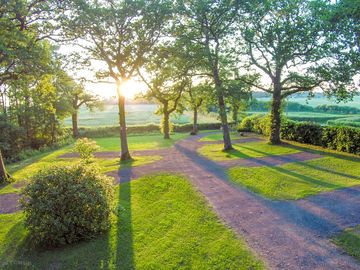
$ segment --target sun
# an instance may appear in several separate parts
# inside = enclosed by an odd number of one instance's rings
[[[121,90],[122,94],[125,98],[132,99],[138,94],[141,92],[142,92],[143,86],[140,82],[129,79],[122,84]]]

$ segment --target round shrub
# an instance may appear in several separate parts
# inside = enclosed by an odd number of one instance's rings
[[[94,152],[95,152],[101,148],[96,144],[96,141],[86,138],[82,138],[77,140],[74,147],[74,151],[79,153],[79,155],[82,161],[86,163],[90,163],[94,157]]]
[[[99,169],[94,166],[86,166],[79,164],[73,166],[63,167],[52,167],[42,170],[33,177],[28,185],[23,191],[23,196],[21,201],[25,214],[25,225],[29,231],[29,236],[34,244],[46,247],[51,247],[78,242],[80,240],[92,238],[108,229],[110,224],[109,218],[111,210],[114,193],[112,180],[108,177],[100,174]]]

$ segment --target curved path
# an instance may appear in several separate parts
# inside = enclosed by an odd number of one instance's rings
[[[301,200],[295,201],[277,201],[265,199],[247,190],[231,184],[227,179],[226,168],[233,166],[262,166],[266,165],[277,166],[288,162],[303,161],[321,157],[320,155],[304,152],[287,155],[247,159],[242,159],[220,162],[215,162],[199,156],[195,150],[203,144],[219,142],[199,142],[200,137],[208,134],[203,134],[178,141],[174,147],[165,149],[144,151],[136,151],[135,154],[142,155],[159,155],[163,156],[162,160],[147,165],[121,169],[107,174],[114,177],[116,182],[126,182],[146,174],[161,172],[175,172],[186,175],[198,190],[205,196],[218,215],[228,225],[241,235],[265,262],[270,269],[360,269],[360,265],[352,258],[344,254],[339,249],[327,239],[332,235],[346,228],[360,224],[360,186],[324,193]],[[14,195],[0,195],[0,213],[5,203],[13,206],[8,209],[10,213],[15,211],[17,198],[10,198]],[[97,157],[106,158],[113,158],[118,156],[118,152],[97,153]],[[259,138],[243,138],[237,142],[246,142],[260,140]],[[73,157],[73,154],[67,154],[61,157]]]

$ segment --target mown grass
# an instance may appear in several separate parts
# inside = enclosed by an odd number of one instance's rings
[[[235,183],[243,186],[265,197],[273,199],[299,199],[310,195],[314,195],[318,193],[356,185],[360,185],[360,158],[344,156],[343,158],[329,155],[323,156],[325,157],[303,162],[289,163],[281,166],[247,167],[234,167],[229,170],[230,179]]]
[[[19,192],[20,188],[17,183],[20,181],[24,181],[33,175],[41,169],[54,165],[69,165],[78,160],[74,159],[69,159],[59,158],[61,155],[72,151],[72,145],[67,146],[57,150],[43,153],[22,161],[8,165],[7,168],[9,172],[15,180],[15,182],[0,186],[0,194]],[[128,136],[129,150],[143,150],[163,148],[172,146],[177,140],[187,137],[189,135],[185,133],[175,133],[170,140],[164,140],[161,134],[155,135],[151,134],[147,135],[132,136]],[[98,138],[94,139],[100,147],[100,151],[120,151],[120,141],[119,137],[111,137],[107,138]],[[135,166],[144,165],[159,160],[160,156],[141,156],[134,156],[134,160],[129,164],[122,163],[121,166],[129,166],[127,165]],[[117,159],[105,160],[96,159],[96,162],[100,165],[103,172],[105,172],[118,169],[120,164]]]
[[[145,177],[133,182],[121,184],[117,191],[117,210],[113,214],[110,232],[91,241],[68,247],[47,251],[35,251],[28,248],[32,245],[26,240],[27,234],[23,224],[23,213],[0,215],[0,268],[15,269],[147,269],[263,269],[262,263],[252,255],[243,241],[238,239],[232,231],[223,225],[209,208],[204,199],[195,191],[186,179],[175,175],[158,175]]]
[[[168,147],[172,146],[175,142],[188,136],[188,133],[173,133],[170,139],[165,140],[161,134],[138,135],[130,136],[128,138],[129,150],[149,150],[161,148]],[[105,138],[96,138],[94,139],[100,147],[100,151],[115,151],[120,150],[120,137],[107,137]]]
[[[119,122],[118,115],[118,105],[106,105],[103,111],[97,111],[91,112],[85,106],[80,109],[78,122],[80,127],[113,126],[117,126]],[[160,124],[162,116],[154,113],[157,111],[158,105],[154,104],[135,104],[133,105],[126,105],[126,121],[128,126],[137,125],[143,125],[144,123],[151,124]],[[172,115],[171,118],[172,123],[177,124],[185,124],[192,123],[193,116],[191,111],[186,111],[180,115]],[[217,120],[217,113],[208,113],[206,114],[200,114],[198,119],[199,123],[209,123],[213,122]],[[71,117],[64,120],[65,126],[71,126]]]
[[[199,141],[205,142],[210,141],[219,141],[223,140],[223,136],[222,132],[218,132],[216,133],[210,134],[201,138]],[[232,140],[240,138],[239,133],[235,132],[231,132],[230,135]]]
[[[358,227],[350,228],[346,229],[345,231],[333,238],[333,242],[348,253],[349,255],[353,256],[360,261],[360,226],[356,226]]]
[[[119,158],[111,159],[95,159],[95,162],[99,165],[101,170],[100,171],[104,173],[112,171],[117,170],[124,167],[132,167],[141,166],[157,161],[161,160],[162,156],[133,156],[133,160],[129,161],[121,162],[119,162]]]
[[[233,150],[227,151],[223,151],[223,144],[215,144],[205,145],[198,149],[199,154],[203,155],[203,156],[212,160],[219,161],[230,160],[242,158],[255,158],[274,155],[283,155],[295,153],[300,152],[299,150],[280,145],[279,146],[271,145],[264,141],[259,142],[233,144]]]

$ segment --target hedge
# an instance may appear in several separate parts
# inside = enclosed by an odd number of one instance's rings
[[[120,131],[120,126],[108,126],[106,127],[100,127],[88,128],[80,127],[79,130],[80,137],[88,137],[92,138],[99,137],[103,137],[118,136]],[[127,134],[137,134],[156,133],[160,133],[160,129],[159,125],[149,124],[150,125],[134,126],[127,126]],[[220,123],[202,123],[198,125],[199,130],[203,130],[220,129],[221,125]],[[183,125],[173,125],[173,132],[191,132],[193,125],[191,124],[185,124]]]
[[[283,119],[281,127],[281,139],[290,140],[313,145],[320,146],[330,149],[356,154],[360,154],[360,129],[351,127],[337,126],[322,126],[318,124],[310,122],[299,122]],[[268,120],[268,116],[250,116],[243,119],[239,126],[239,131],[249,131],[267,135],[269,134],[269,129],[270,121]]]

